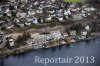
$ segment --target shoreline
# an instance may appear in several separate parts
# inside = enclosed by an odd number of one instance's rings
[[[44,48],[45,49],[46,47],[46,49],[50,48],[54,48],[58,46],[67,45],[69,45],[73,43],[78,42],[90,40],[93,40],[99,37],[100,35],[99,34],[100,32],[96,32],[98,33],[94,33],[94,36],[96,37],[91,37],[91,36],[88,38],[80,40],[75,40],[77,41],[73,42],[62,44],[56,44],[49,46],[49,45],[45,47],[34,48],[34,45],[29,45],[17,48],[16,48],[12,50],[8,50],[0,51],[0,56],[5,57],[5,56],[16,55],[24,53],[35,49],[39,49]],[[49,42],[45,43],[48,44],[48,43]]]

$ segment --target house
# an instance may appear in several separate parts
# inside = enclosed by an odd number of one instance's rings
[[[0,21],[0,26],[4,24],[6,22],[4,21]]]
[[[32,21],[33,24],[38,24],[38,18],[36,18],[34,17]]]
[[[6,29],[11,29],[15,26],[12,24],[8,24],[4,27],[6,27]]]
[[[25,3],[29,2],[27,1],[29,0],[21,0],[22,4],[24,2]]]
[[[30,36],[31,34],[31,39],[34,39],[35,37],[41,35],[38,33],[31,33]]]
[[[26,19],[29,23],[30,22],[32,21],[34,17],[30,17],[29,14]]]
[[[53,13],[57,16],[55,17],[60,17],[64,15],[61,13]]]
[[[86,36],[78,36],[78,39],[81,40],[86,39]]]
[[[89,33],[86,31],[81,31],[81,35],[84,36],[85,36]]]
[[[81,11],[84,15],[86,12],[85,10],[81,10]]]
[[[50,0],[51,2],[52,3],[53,3],[57,0]]]
[[[92,11],[97,10],[93,7],[91,7],[90,10]]]
[[[52,18],[50,15],[44,19],[47,21],[51,21],[52,19]]]
[[[35,11],[31,9],[31,10],[28,11],[28,14],[31,15],[35,15]]]
[[[8,0],[11,2],[15,3],[17,1],[15,0]]]
[[[51,10],[50,12],[50,10],[47,12],[51,14],[55,12],[55,10]]]
[[[83,10],[88,11],[94,11],[96,9],[92,7],[88,7]]]
[[[45,7],[51,7],[51,5],[49,4],[47,5],[43,6]]]
[[[68,37],[68,33],[64,30],[59,31],[61,32],[61,34],[64,38],[67,37]]]
[[[70,4],[71,9],[72,8],[76,6],[76,3],[71,3],[73,4]]]
[[[32,39],[31,43],[29,42],[27,42],[31,44],[33,41],[34,43],[34,45],[38,47],[41,47],[44,43],[48,42],[50,38],[47,37],[50,37],[50,35],[45,35],[41,34],[40,36],[39,32],[37,35],[36,33],[31,35],[34,37],[30,39]],[[48,38],[48,40],[46,39]]]
[[[79,14],[73,14],[72,16],[73,20],[80,20],[84,18]]]
[[[9,44],[11,47],[14,46],[14,39],[9,39]]]
[[[48,34],[47,36],[46,34],[46,41],[49,41],[53,39],[52,35]]]
[[[10,11],[8,7],[5,11],[5,13],[9,12]]]
[[[64,15],[71,15],[71,11],[69,10],[64,10]]]
[[[50,32],[53,38],[56,39],[60,39],[62,36],[59,30],[57,31],[52,31]]]
[[[4,13],[8,14],[6,15],[10,17],[12,16],[10,9],[9,11],[9,8],[7,8]]]
[[[71,40],[69,41],[73,43],[77,41],[75,39],[71,39]]]
[[[16,16],[20,18],[25,18],[26,17],[26,13],[21,12],[23,13],[18,12]]]
[[[61,39],[60,44],[66,44],[66,43],[63,39],[62,41]]]
[[[78,8],[77,8],[78,11],[82,9]]]
[[[16,18],[13,20],[16,22],[20,22],[20,20]]]
[[[6,12],[7,16],[11,17],[12,16],[11,12],[7,12],[7,14]]]
[[[87,13],[88,16],[92,15],[90,14],[92,13]]]
[[[70,31],[70,33],[71,36],[76,36],[77,34],[78,33],[74,30]]]
[[[55,12],[59,14],[61,14],[63,11],[63,9],[56,9]]]
[[[63,16],[59,16],[56,18],[60,21],[63,21],[63,19],[64,21]]]
[[[43,5],[40,5],[39,9],[42,10],[43,9]]]
[[[45,2],[43,1],[39,2],[42,4]]]
[[[70,10],[73,11],[75,11],[73,12],[79,11],[75,8]]]
[[[85,26],[85,30],[89,31],[90,30],[90,26],[86,25],[88,26]]]
[[[57,16],[53,13],[54,14],[49,14],[52,16],[50,17],[55,17]]]
[[[4,47],[7,41],[4,37],[0,36],[0,48]]]
[[[33,39],[30,39],[26,41],[26,45],[27,43],[29,47],[30,44],[31,47],[33,43],[34,45],[34,43]]]
[[[8,39],[9,43],[10,47],[16,46],[15,45],[15,40],[12,38],[10,38]]]
[[[38,20],[39,23],[43,23],[45,19],[45,17],[39,17]]]
[[[22,28],[23,27],[25,26],[24,23],[18,22],[17,21],[16,25]]]
[[[6,32],[0,31],[0,35],[4,35],[5,33]]]
[[[30,26],[31,24],[31,22],[25,22],[26,27],[27,26]]]
[[[37,11],[36,9],[36,13],[40,14],[44,12],[43,11],[42,9],[38,9]]]
[[[39,3],[40,2],[36,1],[35,0],[34,5],[38,5]]]
[[[87,17],[86,14],[82,13],[81,16],[83,17]]]

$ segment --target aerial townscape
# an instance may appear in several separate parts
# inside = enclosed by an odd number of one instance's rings
[[[0,1],[0,55],[6,55],[17,54],[21,53],[34,49],[45,48],[49,48],[61,45],[69,45],[74,42],[82,41],[87,40],[94,39],[99,36],[100,29],[100,0],[87,0],[84,2],[73,2],[70,0],[2,0],[4,1]]]

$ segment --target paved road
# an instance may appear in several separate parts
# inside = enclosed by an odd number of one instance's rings
[[[25,32],[30,33],[39,33],[47,31],[54,31],[59,30],[66,29],[72,25],[65,26],[61,25],[51,28],[49,27],[38,29],[30,29],[26,31]],[[75,24],[82,23],[83,25],[87,25],[85,24],[92,22],[94,20],[90,20],[86,19],[83,21],[76,21]],[[3,36],[7,37],[8,36],[15,36],[16,37],[23,34],[24,32],[20,32],[21,33],[14,33],[2,35]],[[100,20],[99,19],[99,21],[100,21]]]
[[[30,29],[26,31],[25,32],[30,33],[39,33],[47,31],[52,31],[61,30],[67,28],[64,26],[55,26],[57,27],[49,28],[49,27],[38,29]],[[20,32],[21,33],[14,33],[2,35],[3,36],[5,37],[12,36],[16,37],[23,34],[24,32]]]

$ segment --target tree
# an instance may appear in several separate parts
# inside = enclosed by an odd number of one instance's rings
[[[51,45],[55,45],[58,44],[59,41],[56,39],[52,40],[50,42]]]
[[[29,39],[31,37],[30,34],[24,33],[22,37],[23,39],[23,41],[25,41]]]
[[[41,23],[41,19],[43,18],[39,17],[38,20],[39,23]]]
[[[10,10],[14,10],[14,6],[10,5],[9,8]]]
[[[21,36],[19,36],[15,42],[19,45],[22,44],[20,45],[25,45],[24,42],[28,40],[30,38],[30,34],[25,33]]]
[[[4,12],[3,16],[7,16],[6,12],[5,14]]]
[[[70,30],[76,30],[78,34],[79,32],[80,34],[80,31],[84,29],[81,23],[77,24],[72,24],[74,25],[70,26]]]
[[[5,27],[1,27],[1,30],[5,31],[7,29]]]
[[[97,21],[96,20],[91,23],[92,29],[91,31],[94,32],[96,32],[97,28]]]
[[[11,12],[12,16],[15,17],[16,17],[16,12]]]
[[[69,45],[71,38],[72,37],[65,37],[65,39],[64,39],[66,43],[68,43]]]
[[[20,35],[15,42],[18,44],[22,43],[23,41],[23,39]]]
[[[66,20],[66,16],[64,14],[63,19]]]
[[[4,2],[4,3],[8,1],[9,0],[0,0],[0,2]]]

